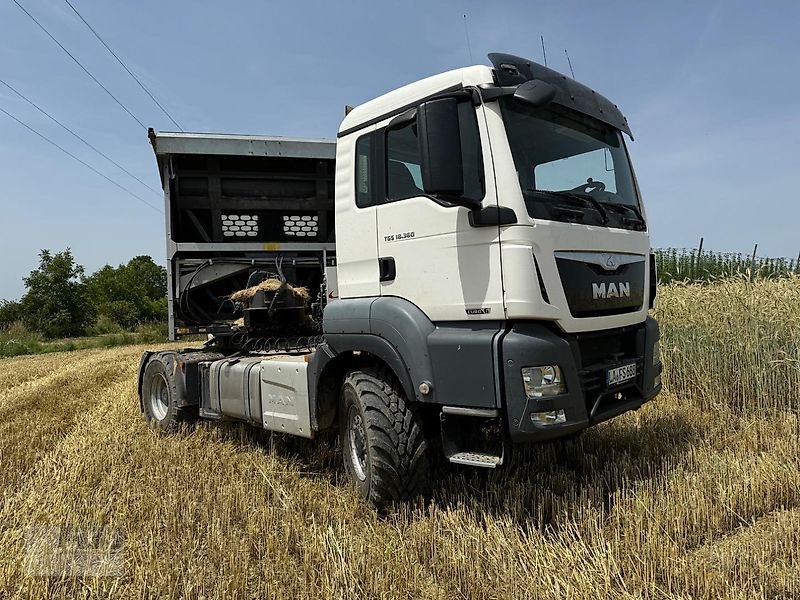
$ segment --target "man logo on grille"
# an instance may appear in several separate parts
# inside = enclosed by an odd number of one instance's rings
[[[610,282],[607,287],[606,283],[592,283],[592,295],[594,300],[603,299],[630,297],[630,282],[618,282],[620,283]]]

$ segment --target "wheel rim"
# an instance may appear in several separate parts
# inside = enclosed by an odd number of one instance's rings
[[[159,373],[155,378],[152,383],[149,396],[150,405],[153,415],[158,421],[162,421],[166,417],[168,410],[169,394],[167,381],[163,374]]]
[[[366,480],[367,464],[367,451],[366,436],[364,428],[362,416],[355,406],[351,406],[348,413],[348,437],[351,461],[357,478],[361,481]]]

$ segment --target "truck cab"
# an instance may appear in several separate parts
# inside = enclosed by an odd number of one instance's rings
[[[158,353],[143,356],[140,378],[141,407],[152,424],[159,427],[153,397],[208,418],[234,418],[312,438],[329,429],[337,429],[347,473],[362,496],[378,506],[428,491],[436,452],[452,463],[485,468],[502,468],[513,445],[561,438],[640,406],[661,391],[658,325],[647,313],[655,301],[655,266],[650,250],[647,219],[625,141],[632,131],[616,105],[588,87],[535,62],[505,54],[490,54],[490,64],[462,68],[414,82],[348,111],[338,131],[334,160],[313,155],[317,177],[335,173],[331,194],[318,184],[314,208],[335,233],[324,240],[257,240],[261,247],[206,248],[204,256],[177,256],[168,242],[172,276],[189,285],[169,287],[173,317],[218,335],[205,349],[170,358]],[[253,306],[231,303],[214,317],[212,307],[260,278],[279,292],[264,291]],[[306,311],[306,341],[296,345],[250,342],[271,333],[288,341],[287,316]],[[159,136],[152,136],[167,194],[176,189],[171,152],[159,152]],[[187,299],[200,281],[216,298],[199,320]],[[177,381],[165,380],[154,397],[147,369],[169,372],[169,360],[185,365]],[[291,287],[307,289],[317,301],[300,308],[294,300],[280,313]],[[276,200],[265,194],[252,205],[264,224]],[[290,388],[292,392],[280,401],[282,430],[269,403]],[[243,325],[231,324],[239,309],[245,313]],[[319,154],[335,147],[330,143],[312,148]],[[230,212],[221,196],[214,210]],[[266,161],[262,168],[274,173],[274,162]]]

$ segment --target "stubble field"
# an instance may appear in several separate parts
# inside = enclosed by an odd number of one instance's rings
[[[239,598],[794,598],[800,593],[800,277],[752,283],[740,278],[710,285],[664,286],[659,300],[666,392],[641,410],[590,430],[576,440],[527,448],[511,470],[499,478],[458,470],[439,481],[433,502],[402,507],[384,517],[376,514],[346,486],[335,452],[317,444],[283,438],[236,425],[203,424],[167,438],[150,431],[139,414],[135,377],[141,345],[0,360],[0,597]],[[120,536],[119,576],[32,576],[31,549],[25,538],[32,526],[107,526]]]

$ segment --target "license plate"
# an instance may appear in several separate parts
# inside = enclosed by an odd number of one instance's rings
[[[637,373],[636,363],[633,363],[625,365],[607,370],[606,381],[608,387],[626,382],[635,378]]]

